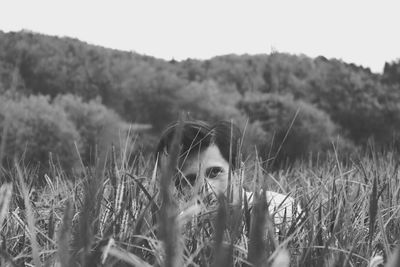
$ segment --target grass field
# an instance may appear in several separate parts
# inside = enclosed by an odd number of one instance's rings
[[[399,204],[400,193],[399,160],[393,153],[371,152],[345,163],[338,160],[335,154],[322,163],[299,162],[291,168],[272,173],[265,173],[261,164],[248,162],[246,172],[250,168],[260,189],[263,180],[268,180],[267,189],[289,194],[301,204],[303,212],[298,219],[275,227],[271,219],[274,214],[267,214],[265,199],[258,197],[252,209],[243,198],[241,205],[233,205],[224,196],[202,199],[198,196],[189,201],[183,201],[174,190],[172,182],[174,158],[160,173],[156,173],[154,160],[138,155],[126,155],[123,148],[118,153],[113,150],[100,156],[96,166],[88,168],[73,177],[54,164],[39,183],[36,169],[17,161],[13,169],[1,171],[0,208],[1,242],[0,250],[1,266],[265,266],[376,266],[380,262],[389,266],[399,266],[397,245],[400,233]],[[232,186],[232,191],[242,188]]]

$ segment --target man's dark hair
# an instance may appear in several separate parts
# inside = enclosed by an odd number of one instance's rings
[[[238,168],[238,153],[241,137],[241,132],[237,126],[231,122],[223,121],[218,122],[212,125],[202,121],[183,121],[181,122],[175,122],[167,127],[162,134],[156,150],[156,155],[161,155],[163,152],[168,154],[176,130],[179,129],[179,123],[182,123],[182,137],[180,143],[181,148],[180,165],[185,158],[189,155],[201,152],[214,143],[218,147],[224,159],[229,163],[230,145],[232,148],[231,161],[233,170],[234,169]]]

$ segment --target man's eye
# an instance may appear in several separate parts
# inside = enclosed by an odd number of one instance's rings
[[[206,177],[208,178],[212,178],[210,179],[216,178],[219,174],[223,172],[223,168],[219,167],[211,167],[206,170]]]

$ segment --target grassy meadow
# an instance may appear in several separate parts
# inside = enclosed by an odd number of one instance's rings
[[[398,243],[400,231],[399,211],[400,91],[400,59],[386,62],[382,73],[374,73],[368,68],[338,59],[275,52],[255,55],[223,55],[204,60],[193,59],[168,61],[150,56],[91,45],[73,38],[50,36],[25,30],[18,32],[4,32],[0,31],[0,266],[283,266],[400,266]],[[179,115],[184,113],[188,120],[233,121],[244,133],[243,158],[247,158],[230,185],[226,196],[205,195],[202,186],[196,184],[189,195],[181,196],[173,186],[178,150],[170,151],[169,163],[160,169],[151,154],[162,130]],[[257,194],[252,204],[242,197],[238,202],[233,202],[233,195],[242,196],[243,187],[257,193],[269,190],[289,195],[300,205],[302,210],[294,220],[287,217],[281,225],[274,225],[274,213],[268,214],[268,204],[263,194]],[[247,155],[255,149],[265,162]],[[124,141],[126,132],[134,133]],[[274,168],[286,164],[290,167]]]
[[[40,179],[37,168],[16,160],[11,168],[1,170],[0,207],[1,243],[0,250],[1,266],[345,266],[399,266],[397,245],[400,231],[399,207],[400,187],[398,158],[391,152],[370,152],[348,161],[339,160],[338,152],[331,155],[323,162],[302,161],[289,168],[269,173],[261,162],[246,162],[237,183],[241,185],[246,179],[244,174],[252,173],[250,188],[266,189],[288,194],[301,204],[303,210],[296,220],[288,221],[282,225],[273,225],[272,214],[267,214],[267,202],[260,194],[251,208],[244,198],[241,205],[232,205],[231,200],[223,196],[203,198],[196,194],[200,188],[193,188],[193,198],[188,201],[179,196],[172,184],[178,149],[172,150],[170,161],[160,172],[153,158],[127,152],[130,144],[126,144],[99,151],[95,167],[82,166],[79,172],[73,174],[64,172],[56,163],[50,162],[50,170]],[[240,186],[230,186],[231,190],[242,190]]]

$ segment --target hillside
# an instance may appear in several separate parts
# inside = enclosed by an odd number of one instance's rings
[[[16,102],[25,97],[35,98],[45,94],[48,105],[59,105],[56,99],[70,93],[82,104],[102,106],[126,122],[134,123],[151,124],[153,131],[147,134],[157,136],[161,129],[184,112],[189,118],[211,120],[232,119],[243,128],[247,121],[247,142],[258,145],[264,156],[271,141],[276,145],[271,148],[277,151],[281,141],[286,139],[279,155],[284,159],[294,160],[312,153],[321,153],[331,146],[332,140],[336,140],[343,151],[351,151],[373,140],[376,146],[398,146],[396,137],[400,129],[400,60],[387,63],[383,74],[374,74],[367,68],[324,57],[311,58],[303,55],[294,55],[279,53],[256,55],[225,55],[206,60],[167,61],[130,52],[114,50],[88,44],[72,38],[61,38],[23,31],[6,33],[0,31],[0,93],[6,101]],[[5,120],[0,120],[0,128],[4,130]],[[295,118],[287,139],[286,133]]]

